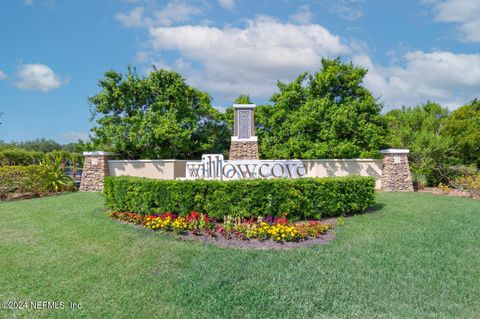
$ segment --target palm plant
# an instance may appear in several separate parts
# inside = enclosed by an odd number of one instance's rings
[[[56,156],[53,160],[45,159],[40,162],[40,173],[42,176],[42,190],[45,192],[57,192],[74,189],[74,183],[72,179],[65,174],[62,166],[62,159],[60,156]]]

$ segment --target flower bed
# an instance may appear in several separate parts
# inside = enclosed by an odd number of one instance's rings
[[[318,238],[332,228],[331,224],[322,223],[318,221],[312,221],[301,223],[292,223],[287,220],[284,213],[281,217],[276,217],[256,218],[252,217],[248,219],[237,217],[226,216],[222,223],[215,222],[206,215],[194,211],[184,216],[179,216],[168,212],[161,215],[151,215],[144,217],[138,214],[127,212],[114,212],[110,213],[110,217],[114,219],[138,225],[143,225],[143,227],[155,231],[163,231],[172,232],[185,235],[189,234],[198,235],[203,235],[213,237],[221,237],[225,239],[233,239],[248,240],[252,239],[263,241],[270,239],[277,242],[292,242]]]

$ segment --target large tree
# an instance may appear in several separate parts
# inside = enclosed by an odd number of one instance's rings
[[[444,134],[452,138],[452,152],[454,156],[460,159],[464,164],[474,164],[480,169],[480,100],[475,99],[469,103],[459,108],[451,113],[449,117],[445,121],[444,130]]]
[[[301,158],[305,159],[322,158],[348,158],[377,156],[379,149],[383,146],[386,133],[386,123],[380,112],[382,107],[367,89],[361,85],[368,70],[349,63],[343,63],[338,59],[322,59],[320,70],[314,74],[304,73],[299,76],[292,83],[278,83],[279,93],[274,94],[271,100],[275,104],[261,106],[256,109],[256,131],[259,138],[261,155],[266,158],[278,159]]]
[[[182,159],[199,158],[204,152],[222,153],[226,150],[230,136],[227,126],[219,112],[211,106],[209,95],[186,84],[184,79],[177,73],[165,70],[154,69],[147,77],[140,78],[134,69],[128,68],[128,72],[124,74],[113,71],[106,72],[104,78],[98,82],[102,91],[89,99],[92,111],[92,120],[96,118],[97,125],[92,130],[94,135],[92,139],[95,146],[108,149],[125,158],[150,158],[154,159],[165,158],[175,158]]]
[[[435,185],[442,181],[446,181],[448,178],[450,167],[459,162],[451,155],[451,148],[452,142],[448,135],[443,134],[443,124],[445,120],[449,115],[448,109],[442,107],[438,104],[430,102],[413,107],[404,107],[390,111],[385,115],[388,121],[389,128],[388,143],[391,147],[398,148],[406,148],[410,150],[410,162],[415,181],[421,184],[426,184]]]
[[[393,147],[407,148],[411,151],[410,155],[411,167],[414,177],[419,184],[436,185],[441,182],[447,183],[460,174],[469,174],[480,167],[480,102],[476,99],[452,112],[436,103],[428,102],[422,105],[393,110],[386,114],[389,126],[388,144]]]

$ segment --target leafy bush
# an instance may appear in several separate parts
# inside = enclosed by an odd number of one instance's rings
[[[33,165],[28,166],[0,166],[0,199],[4,199],[16,194],[35,196],[45,193],[72,190],[74,189],[73,181],[62,173],[61,177],[58,171],[54,172],[51,170],[52,166]],[[63,184],[60,185],[57,178],[61,178]]]
[[[71,165],[74,170],[82,164],[83,156],[78,153],[63,151],[58,151],[58,150],[49,152],[31,151],[24,150],[22,149],[13,148],[9,149],[0,150],[0,166],[23,166],[34,165],[38,164],[43,161],[48,160],[53,161],[57,158],[60,158],[62,168],[64,168],[67,162]]]
[[[478,174],[467,175],[459,177],[456,178],[452,183],[453,186],[459,189],[465,190],[469,192],[472,197],[476,198],[480,198],[480,173],[476,173]]]
[[[336,216],[363,211],[374,203],[374,179],[370,177],[341,177],[321,178],[283,179],[224,181],[208,181],[204,180],[182,181],[157,180],[135,177],[114,177],[110,176],[105,178],[104,192],[106,197],[106,204],[112,209],[118,211],[128,211],[145,215],[161,212],[183,213],[191,211],[196,211],[207,214],[211,217],[219,219],[229,215],[243,217],[278,216],[285,212],[289,219],[317,219],[323,216]]]
[[[391,148],[410,148],[409,160],[415,185],[419,189],[425,186],[435,186],[441,183],[446,184],[463,175],[471,173],[461,171],[468,169],[478,170],[480,166],[480,100],[474,99],[469,103],[450,113],[448,109],[436,103],[430,102],[413,107],[404,107],[392,110],[384,115],[389,125],[387,143]]]
[[[43,157],[43,155],[41,152],[21,150],[22,149],[7,149],[0,152],[0,166],[14,166],[33,165],[38,163],[39,159]]]
[[[8,197],[9,194],[16,193],[28,193],[39,194],[41,186],[40,177],[40,167],[31,165],[33,166],[6,166],[0,167],[0,199]]]
[[[66,176],[62,167],[62,160],[59,156],[52,160],[44,160],[39,164],[42,180],[42,192],[56,192],[70,190],[74,190],[75,188],[74,181],[70,177]]]

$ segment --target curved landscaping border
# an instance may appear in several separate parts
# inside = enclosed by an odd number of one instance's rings
[[[335,228],[332,228],[320,237],[313,239],[304,240],[296,242],[278,242],[271,240],[260,241],[253,239],[245,240],[235,239],[226,239],[222,237],[214,237],[202,235],[194,235],[190,234],[186,235],[181,235],[175,236],[179,239],[187,241],[189,240],[194,241],[198,241],[224,248],[233,248],[251,250],[274,250],[293,249],[325,244],[331,241],[335,238]]]
[[[179,235],[169,232],[168,236],[177,240],[184,241],[195,241],[214,245],[223,248],[232,248],[250,250],[286,250],[298,248],[309,247],[328,243],[335,239],[335,234],[336,218],[321,219],[321,223],[330,224],[333,226],[327,232],[319,237],[312,239],[313,238],[297,241],[275,241],[270,239],[262,241],[255,239],[248,239],[244,240],[236,238],[227,239],[221,236],[213,237],[205,234],[195,235],[191,233],[183,235]],[[144,228],[142,225],[137,225],[122,221],[117,220],[115,221],[124,224],[128,224],[138,229],[141,229],[153,233],[157,233],[159,232]],[[162,234],[168,234],[166,233],[159,233]]]

